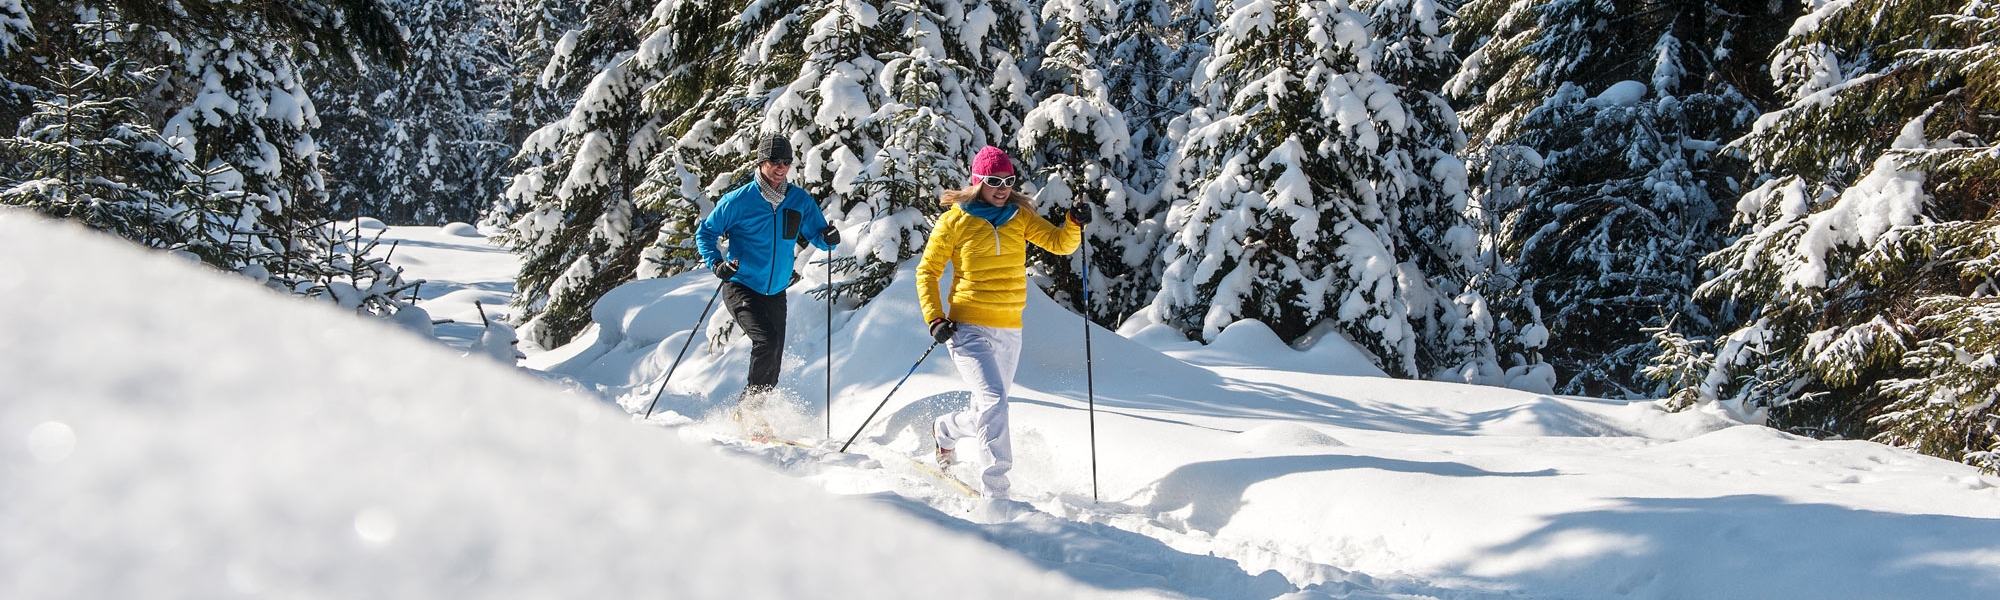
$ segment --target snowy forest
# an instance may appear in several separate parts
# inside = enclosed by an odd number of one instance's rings
[[[0,0],[0,110],[18,123],[0,142],[0,204],[71,221],[297,294],[391,319],[413,315],[411,283],[340,221],[370,216],[394,224],[480,223],[522,258],[515,306],[525,342],[552,349],[580,333],[597,299],[622,283],[697,270],[693,226],[721,195],[748,180],[756,139],[782,134],[800,151],[792,180],[814,195],[847,241],[831,253],[802,252],[799,268],[838,273],[812,292],[858,307],[884,290],[898,266],[921,253],[943,190],[964,186],[972,153],[989,144],[1016,155],[1047,217],[1078,206],[1096,213],[1081,254],[1031,257],[1032,278],[1062,305],[1108,328],[1166,325],[1204,342],[1238,319],[1256,319],[1295,346],[1340,335],[1391,376],[1613,398],[1669,398],[1676,408],[1708,406],[1814,438],[1868,439],[1994,470],[2000,462],[2000,3],[1982,0],[423,0]]]

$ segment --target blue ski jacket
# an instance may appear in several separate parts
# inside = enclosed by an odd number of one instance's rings
[[[754,175],[752,181],[724,195],[710,214],[700,221],[696,233],[697,250],[706,264],[712,269],[722,262],[737,261],[739,270],[729,280],[745,285],[761,295],[776,295],[788,287],[792,279],[799,239],[803,237],[822,250],[831,250],[834,246],[825,242],[821,234],[828,225],[814,198],[800,187],[788,184],[785,199],[775,208],[761,196]],[[720,237],[728,237],[726,253],[717,245]]]

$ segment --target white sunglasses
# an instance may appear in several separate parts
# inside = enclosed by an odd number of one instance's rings
[[[1019,181],[1018,176],[1012,175],[1003,176],[991,175],[975,175],[974,178],[985,186],[999,188],[1012,188]]]

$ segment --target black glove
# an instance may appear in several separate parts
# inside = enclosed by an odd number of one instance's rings
[[[1092,213],[1087,206],[1079,203],[1070,209],[1068,215],[1069,220],[1081,226],[1088,225],[1093,219]]]
[[[821,232],[821,239],[829,246],[837,246],[840,242],[840,235],[835,227],[830,225]]]
[[[730,280],[737,271],[737,264],[734,260],[717,264],[712,267],[712,270],[717,277],[725,281]]]
[[[943,343],[951,339],[955,333],[957,327],[956,323],[948,319],[940,317],[931,321],[929,325],[930,331],[935,341],[939,343]]]

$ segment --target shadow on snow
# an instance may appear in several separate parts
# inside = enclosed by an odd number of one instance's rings
[[[1719,567],[1744,598],[1810,597],[1815,598],[1915,598],[1973,592],[1963,598],[2000,598],[2000,520],[1952,516],[1887,513],[1823,504],[1802,504],[1767,495],[1733,495],[1707,498],[1622,498],[1614,507],[1552,516],[1546,524],[1517,540],[1481,550],[1454,570],[1507,582],[1519,589],[1547,589],[1578,581],[1620,581],[1616,588],[1597,592],[1625,594],[1648,588],[1672,598],[1677,590],[1700,586],[1676,581],[1692,575],[1676,573],[1675,565],[1689,560],[1710,563],[1700,573],[1711,578]],[[1825,563],[1828,548],[1844,548],[1850,562]],[[1743,554],[1748,547],[1758,549],[1756,555]]]

